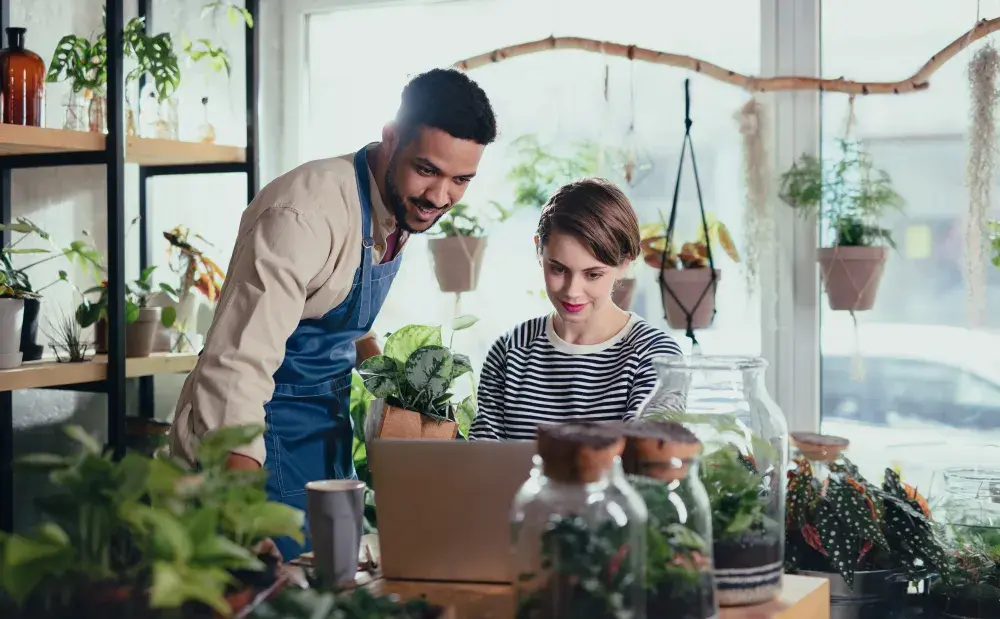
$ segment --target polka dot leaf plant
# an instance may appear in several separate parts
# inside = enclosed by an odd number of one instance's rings
[[[802,570],[837,572],[852,587],[856,571],[893,570],[914,581],[938,570],[948,561],[943,545],[936,535],[926,504],[913,489],[903,483],[893,470],[887,468],[882,486],[872,484],[859,474],[857,467],[844,457],[829,465],[829,475],[822,480],[815,474],[811,463],[805,458],[795,459],[796,469],[789,471],[786,501],[786,569],[791,572]]]

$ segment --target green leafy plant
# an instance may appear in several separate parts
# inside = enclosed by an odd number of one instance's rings
[[[646,617],[675,616],[679,619],[707,619],[714,616],[716,612],[710,545],[696,531],[681,523],[678,513],[677,503],[689,510],[698,503],[687,493],[687,485],[678,485],[639,475],[628,475],[628,482],[642,497],[648,509],[646,541]],[[684,515],[689,519],[697,518],[695,514],[689,512]]]
[[[182,39],[182,47],[183,53],[189,57],[193,63],[206,62],[212,71],[219,72],[225,71],[227,78],[231,76],[231,58],[227,49],[216,45],[210,40],[205,38],[201,38],[194,41],[185,39]]]
[[[376,398],[383,398],[389,405],[416,412],[436,420],[458,422],[462,436],[466,437],[475,413],[474,394],[456,403],[452,391],[456,379],[473,371],[468,356],[450,351],[454,333],[472,326],[479,320],[475,317],[466,315],[453,320],[451,340],[447,347],[443,345],[441,328],[437,326],[408,325],[390,334],[386,341],[383,353],[365,360],[358,368],[365,386]]]
[[[485,231],[481,216],[475,213],[468,204],[460,202],[453,207],[438,221],[436,233],[446,237],[458,236],[465,237],[479,237],[484,235]],[[491,218],[498,223],[506,221],[514,212],[503,208],[499,203],[492,201],[490,203],[496,212]]]
[[[85,328],[94,324],[99,320],[107,318],[108,298],[108,286],[106,280],[98,285],[81,292],[82,300],[76,311],[76,319],[81,326]],[[125,323],[133,323],[138,319],[141,308],[147,307],[153,286],[151,276],[156,267],[151,265],[142,271],[139,278],[126,285],[126,302]],[[169,306],[162,308],[161,319],[163,326],[168,328],[172,326],[176,320],[176,307]],[[165,283],[160,283],[158,288],[172,300],[177,301],[179,295],[171,286]],[[98,295],[96,300],[91,298],[94,294]]]
[[[201,19],[211,15],[214,24],[219,14],[225,14],[232,25],[237,25],[241,20],[245,23],[247,28],[254,28],[254,22],[253,17],[249,11],[233,2],[226,0],[214,0],[203,5],[201,12]]]
[[[789,471],[786,501],[786,570],[806,569],[838,573],[853,587],[855,571],[895,570],[915,581],[939,570],[947,561],[944,546],[936,534],[929,513],[914,489],[905,486],[893,469],[886,469],[882,487],[869,483],[848,459],[842,456],[829,466],[830,474],[824,482],[816,478],[809,460],[797,458],[795,470]]]
[[[199,448],[200,471],[193,471],[175,460],[129,452],[119,462],[102,453],[100,445],[79,426],[67,426],[66,432],[82,449],[72,457],[33,453],[23,463],[48,472],[56,492],[37,501],[46,520],[29,535],[0,534],[0,586],[21,608],[36,611],[73,608],[92,609],[123,600],[147,609],[178,609],[194,601],[228,617],[232,610],[224,595],[239,583],[235,575],[241,571],[260,572],[265,566],[250,548],[266,536],[288,535],[302,540],[303,513],[285,505],[267,502],[262,471],[227,471],[224,454],[263,432],[263,427],[228,428],[209,434]],[[134,609],[124,616],[146,616]]]
[[[401,601],[398,595],[375,595],[364,587],[359,587],[347,592],[317,591],[313,589],[285,589],[271,600],[259,606],[249,615],[249,619],[437,619],[443,616],[445,610],[422,599],[405,601]]]
[[[146,35],[144,18],[137,17],[130,20],[123,29],[123,55],[135,61],[136,66],[126,74],[125,82],[127,86],[146,73],[152,76],[158,100],[163,101],[175,92],[180,82],[180,71],[178,59],[169,33]],[[70,81],[74,92],[89,90],[103,93],[107,82],[107,54],[106,13],[102,21],[103,31],[95,37],[91,38],[70,34],[61,38],[56,47],[46,77],[46,82]]]
[[[889,211],[902,209],[904,201],[893,188],[890,176],[885,171],[875,168],[870,157],[857,142],[842,139],[838,141],[840,153],[836,163],[826,166],[818,158],[804,154],[781,176],[780,197],[805,216],[818,216],[828,224],[835,234],[833,244],[837,246],[873,246],[883,243],[895,247],[890,231],[879,224],[881,218]]]
[[[1000,221],[987,221],[988,231],[988,237],[992,254],[991,259],[992,264],[996,267],[1000,267]]]
[[[58,258],[65,258],[72,264],[78,264],[96,273],[100,267],[100,254],[84,242],[76,241],[64,248],[57,247],[48,233],[26,217],[19,217],[15,223],[0,225],[0,230],[16,233],[18,237],[0,250],[0,297],[7,296],[19,298],[37,298],[42,291],[61,281],[67,281],[68,275],[66,271],[60,271],[57,279],[35,290],[28,275],[29,270]],[[16,268],[12,265],[14,255],[30,255],[43,256],[22,267]],[[40,241],[48,247],[25,247],[20,244],[30,240]]]
[[[761,496],[764,483],[752,460],[731,445],[727,445],[705,456],[700,472],[712,509],[713,536],[716,544],[735,541],[748,534],[762,533],[767,529],[766,502]]]
[[[359,480],[365,483],[365,494],[364,533],[373,533],[377,532],[377,520],[375,506],[374,482],[370,470],[367,457],[366,440],[364,431],[365,421],[369,406],[374,397],[366,388],[360,374],[355,369],[352,373],[352,380],[350,402],[350,412],[353,430],[352,457],[355,469]]]

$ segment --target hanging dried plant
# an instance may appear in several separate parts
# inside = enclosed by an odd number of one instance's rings
[[[744,213],[744,224],[746,264],[745,274],[748,295],[756,290],[760,259],[764,255],[774,237],[772,210],[772,195],[770,158],[767,151],[767,138],[770,127],[764,105],[755,97],[751,97],[736,115],[742,138],[742,151],[744,182],[746,190],[746,201]]]
[[[987,234],[986,219],[991,203],[991,192],[996,162],[996,131],[994,114],[998,97],[997,80],[1000,69],[1000,56],[990,40],[976,52],[968,68],[968,78],[971,91],[971,114],[970,140],[966,174],[969,191],[969,210],[967,220],[965,243],[965,279],[970,327],[980,325],[985,315],[986,262],[985,247]]]

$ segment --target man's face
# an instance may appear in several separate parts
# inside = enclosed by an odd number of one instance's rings
[[[386,174],[386,186],[389,204],[401,228],[409,233],[420,233],[428,230],[463,197],[469,183],[476,174],[485,146],[470,140],[457,139],[442,130],[422,127],[408,144],[395,148]]]

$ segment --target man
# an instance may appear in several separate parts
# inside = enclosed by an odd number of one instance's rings
[[[371,328],[399,268],[408,235],[425,232],[462,198],[476,172],[485,148],[497,137],[494,113],[486,94],[462,72],[438,69],[417,76],[404,88],[395,122],[383,128],[381,142],[365,146],[355,154],[305,163],[268,184],[245,210],[222,294],[200,358],[182,388],[171,433],[171,452],[193,463],[197,439],[216,427],[261,423],[267,427],[261,440],[228,456],[229,467],[243,469],[264,466],[269,472],[267,490],[270,498],[305,510],[305,484],[311,480],[356,478],[351,451],[353,434],[349,412],[351,371],[358,362],[381,352]],[[307,550],[288,538],[274,541],[286,561]]]

